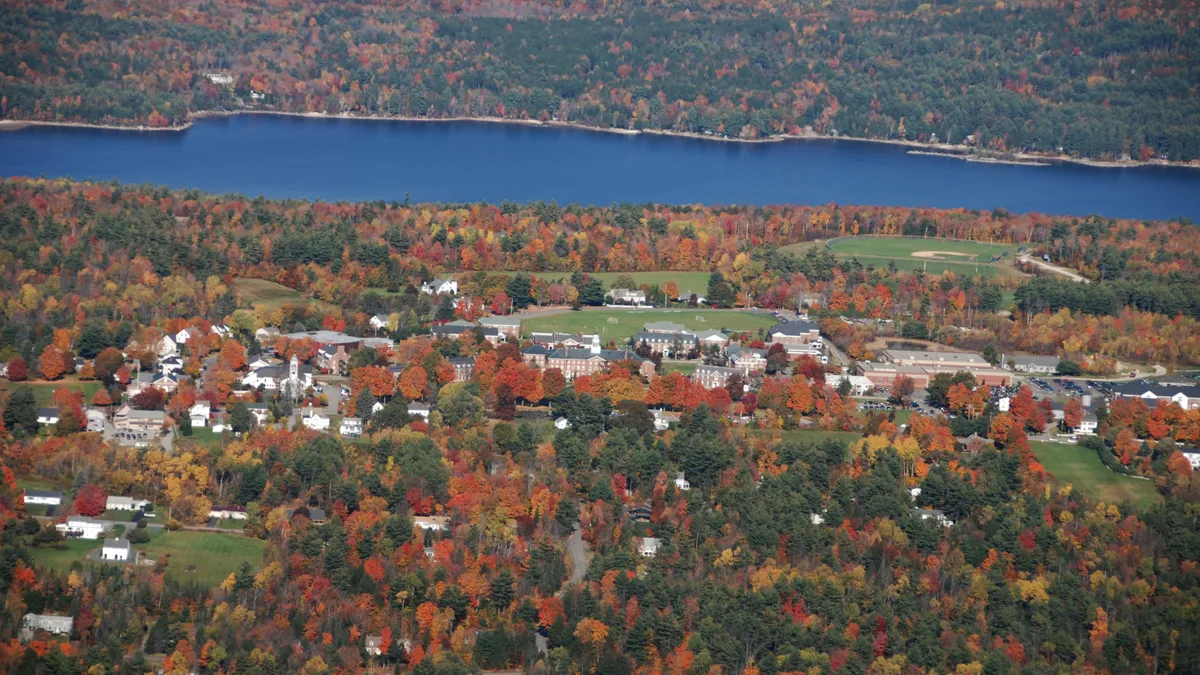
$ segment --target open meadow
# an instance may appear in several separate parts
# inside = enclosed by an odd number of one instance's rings
[[[1144,509],[1160,500],[1152,481],[1115,473],[1105,466],[1095,452],[1077,445],[1038,441],[1031,441],[1030,445],[1046,470],[1064,484],[1071,483],[1074,489],[1095,499],[1113,503],[1130,502]]]
[[[1017,246],[1012,244],[943,239],[875,236],[847,236],[828,240],[828,247],[838,259],[857,258],[862,264],[883,267],[893,264],[899,269],[910,270],[922,269],[931,275],[951,271],[960,276],[1009,277],[1024,276],[1011,265]],[[801,257],[815,246],[824,245],[824,242],[804,242],[783,247],[779,250]]]
[[[522,321],[522,333],[527,334],[534,332],[551,332],[599,334],[604,344],[613,339],[619,345],[636,333],[642,331],[646,322],[669,321],[681,324],[692,330],[722,329],[728,332],[754,331],[774,325],[777,321],[767,312],[756,313],[732,310],[689,309],[604,309],[561,312],[551,315],[533,317]]]
[[[277,309],[287,305],[303,306],[314,305],[326,308],[333,308],[329,304],[322,301],[307,297],[295,290],[272,281],[252,278],[236,278],[232,283],[246,305],[252,307],[264,306],[270,309]]]
[[[0,398],[11,392],[26,386],[32,390],[38,406],[43,407],[52,406],[53,393],[60,387],[65,387],[72,391],[82,391],[86,403],[90,403],[93,395],[102,387],[100,381],[80,381],[71,376],[55,381],[43,381],[39,380],[18,382],[11,382],[7,380],[0,380]]]
[[[261,566],[265,542],[259,539],[237,535],[205,532],[176,531],[163,533],[154,537],[148,543],[134,546],[156,560],[168,557],[167,574],[180,581],[193,581],[206,586],[218,586],[229,574],[238,570],[243,562],[248,562],[255,571]]]

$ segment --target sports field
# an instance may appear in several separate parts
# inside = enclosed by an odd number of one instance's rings
[[[751,331],[772,326],[777,322],[768,312],[756,313],[728,310],[674,309],[628,310],[604,309],[599,310],[567,311],[551,315],[534,317],[522,321],[522,333],[527,334],[534,332],[553,332],[599,334],[604,343],[614,339],[619,345],[636,333],[642,331],[645,322],[668,321],[681,324],[691,330],[723,329],[727,332]]]
[[[931,274],[940,274],[946,271],[953,271],[956,275],[1011,276],[1020,274],[1012,265],[1012,257],[1017,247],[1013,245],[943,239],[925,239],[890,237],[859,236],[831,239],[828,246],[838,258],[856,258],[863,264],[885,267],[892,263],[901,269],[922,269]]]
[[[39,406],[51,406],[54,393],[59,387],[65,387],[70,390],[83,392],[85,403],[90,403],[93,395],[102,387],[100,381],[80,381],[72,376],[56,381],[32,381],[18,382],[0,381],[0,393],[5,393],[25,387],[32,389],[36,401]]]
[[[1115,473],[1108,469],[1094,452],[1076,445],[1037,441],[1031,441],[1030,445],[1045,469],[1062,483],[1071,483],[1074,489],[1094,499],[1113,503],[1130,502],[1141,507],[1147,507],[1159,501],[1159,497],[1151,481]]]

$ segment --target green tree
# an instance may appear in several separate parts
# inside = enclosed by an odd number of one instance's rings
[[[3,416],[4,423],[6,428],[15,432],[19,431],[30,434],[35,433],[38,427],[38,417],[36,400],[32,390],[28,387],[20,387],[10,395],[4,407]]]

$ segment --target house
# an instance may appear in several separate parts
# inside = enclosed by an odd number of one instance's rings
[[[820,342],[819,327],[815,322],[804,320],[780,322],[767,331],[772,344],[783,344],[789,353],[793,353],[801,349],[811,350],[813,342]]]
[[[60,412],[58,408],[54,407],[46,407],[44,408],[39,408],[37,420],[39,424],[47,425],[56,424],[60,421]]]
[[[644,324],[644,332],[655,333],[667,333],[671,334],[690,333],[684,325],[666,321],[658,321],[656,322],[649,322]]]
[[[345,437],[352,437],[356,438],[361,436],[363,432],[363,426],[361,418],[355,417],[344,417],[340,423],[339,434]]]
[[[317,525],[324,524],[327,520],[327,515],[324,509],[312,507],[304,507],[308,514],[300,513],[300,515],[306,515],[309,521]],[[284,512],[289,521],[296,515],[299,509],[289,509]]]
[[[867,395],[873,391],[875,386],[871,380],[865,377],[858,375],[828,375],[825,383],[836,391],[844,380],[849,382],[851,395],[859,397]]]
[[[103,432],[105,428],[106,415],[104,411],[94,408],[89,407],[85,412],[87,420],[87,426],[86,430],[89,432]]]
[[[121,408],[114,416],[114,424],[119,431],[141,431],[157,433],[161,431],[166,419],[165,412],[152,410],[146,411],[133,409],[127,405]]]
[[[151,503],[147,500],[121,496],[108,496],[106,500],[106,510],[131,511],[136,511],[143,510]]]
[[[457,320],[431,327],[431,334],[437,339],[456,340],[472,330],[479,330],[485,339],[494,344],[498,344],[503,341],[500,331],[496,328],[491,326],[481,326],[465,320]]]
[[[706,365],[698,366],[693,374],[692,379],[708,390],[719,387],[725,387],[726,385],[734,375],[741,375],[741,371],[735,368]]]
[[[455,367],[455,382],[465,382],[469,381],[474,377],[475,369],[475,359],[472,357],[455,357],[449,359],[449,363]]]
[[[246,408],[254,418],[256,425],[261,426],[270,420],[271,413],[267,404],[259,403],[246,404]]]
[[[691,488],[690,482],[685,479],[685,472],[678,472],[674,480],[674,483],[677,489],[685,491],[689,491]]]
[[[943,511],[935,509],[919,508],[914,508],[913,513],[922,520],[932,520],[944,527],[950,527],[954,525],[953,521],[946,516]]]
[[[696,343],[695,335],[689,332],[674,333],[641,331],[637,333],[631,338],[631,343],[635,348],[645,343],[652,353],[667,354],[676,354],[685,353],[695,347]]]
[[[452,278],[444,278],[440,279],[435,279],[429,282],[423,283],[420,289],[422,293],[436,296],[444,294],[453,295],[458,295],[458,282]]]
[[[535,368],[544,368],[546,364],[546,359],[552,349],[542,344],[534,344],[521,350],[521,353],[524,361]]]
[[[632,506],[628,511],[630,519],[636,522],[649,522],[652,515],[652,510],[651,505],[644,503]]]
[[[194,339],[198,339],[203,337],[203,333],[198,329],[192,326],[184,328],[174,335],[173,338],[177,345],[184,345]]]
[[[237,506],[213,506],[209,512],[209,518],[215,518],[219,520],[245,520],[249,517],[245,508]]]
[[[277,340],[280,335],[280,330],[278,327],[270,326],[260,328],[255,331],[255,339],[260,343]]]
[[[222,338],[227,338],[232,335],[232,330],[226,325],[222,323],[217,323],[210,326],[210,333],[218,336]]]
[[[565,430],[570,428],[571,424],[567,417],[560,417],[555,420],[554,425],[556,429],[561,430]]]
[[[1059,357],[1054,356],[1006,355],[1001,358],[1000,364],[1008,366],[1012,371],[1037,374],[1051,374],[1056,372],[1060,361]]]
[[[65,536],[91,540],[99,539],[101,534],[108,528],[105,524],[86,516],[69,516],[65,522],[56,524],[56,529]]]
[[[376,314],[369,319],[369,325],[376,331],[387,329],[389,326],[389,317],[384,314]]]
[[[105,561],[120,562],[128,562],[130,558],[131,554],[130,542],[124,538],[106,538],[103,543],[100,554],[100,559]]]
[[[419,402],[409,403],[407,410],[410,417],[415,417],[419,416],[425,420],[428,420],[431,410],[428,405]]]
[[[277,366],[281,365],[283,361],[265,356],[261,355],[248,363],[248,369],[251,371],[257,370],[261,368]]]
[[[62,504],[62,493],[57,491],[51,491],[31,489],[24,490],[23,501],[24,505],[38,505],[57,506]]]
[[[824,524],[825,520],[824,516],[822,514],[812,513],[810,516],[810,523],[813,525],[820,525]]]
[[[190,422],[193,427],[206,427],[211,413],[211,404],[206,401],[201,401],[193,405],[189,411],[189,416]]]
[[[8,371],[8,362],[0,362],[0,377],[7,377]]]
[[[541,333],[535,332],[530,335],[531,342],[535,345],[545,346],[551,349],[556,348],[573,348],[584,347],[591,344],[594,339],[598,339],[599,335],[587,334],[551,333]]]
[[[56,635],[70,635],[73,630],[73,617],[68,616],[48,615],[26,613],[22,619],[20,633],[20,640],[27,642],[35,636],[36,631],[42,631]]]
[[[1200,449],[1188,447],[1181,448],[1181,452],[1188,461],[1193,471],[1200,471]]]
[[[182,370],[184,365],[181,359],[177,356],[171,356],[159,361],[158,366],[159,371],[165,375],[174,374]]]
[[[382,655],[382,636],[378,635],[366,635],[364,642],[364,649],[369,655],[378,656]]]
[[[131,397],[136,395],[152,387],[167,394],[178,390],[180,378],[175,371],[154,372],[142,371],[137,376],[130,384],[127,391]]]
[[[480,319],[479,324],[486,327],[495,328],[502,336],[516,338],[520,336],[521,322],[520,318],[515,316],[488,316]]]
[[[321,414],[311,407],[301,409],[302,423],[305,428],[315,431],[328,431],[330,427],[331,422],[330,418]]]
[[[1125,398],[1142,398],[1148,402],[1161,399],[1167,399],[1178,404],[1181,408],[1186,410],[1200,407],[1200,385],[1190,384],[1144,382],[1137,381],[1116,385],[1113,389],[1113,394],[1118,397]]]
[[[450,520],[448,516],[417,516],[413,518],[413,525],[425,531],[444,531],[448,527]]]
[[[729,338],[724,332],[714,329],[701,331],[696,333],[695,338],[701,347],[715,347],[722,350],[729,342]]]
[[[665,431],[669,429],[672,419],[663,411],[656,410],[652,411],[653,419],[654,417],[653,423],[655,431]]]
[[[1095,434],[1098,426],[1098,418],[1093,412],[1085,412],[1081,418],[1079,426],[1075,430],[1076,434],[1092,435]]]
[[[656,556],[661,544],[660,538],[652,537],[642,537],[640,541],[638,549],[639,553],[642,557],[652,558]]]
[[[645,304],[647,299],[645,292],[639,289],[613,288],[604,294],[613,304],[636,305]]]
[[[157,350],[159,358],[164,358],[169,356],[178,354],[178,346],[174,339],[170,336],[164,336],[159,342],[157,346]]]
[[[919,487],[914,487],[909,490],[910,494],[910,498],[915,501],[919,497],[923,490]]]
[[[545,363],[547,368],[558,368],[569,382],[582,375],[592,375],[605,370],[614,363],[629,362],[636,365],[638,373],[647,378],[653,374],[654,364],[648,360],[644,360],[632,351],[601,349],[598,335],[593,337],[591,347],[587,349],[571,348],[561,348],[553,350],[547,355]]]

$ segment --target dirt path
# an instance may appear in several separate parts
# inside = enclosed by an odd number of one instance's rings
[[[1066,277],[1072,280],[1083,283],[1090,283],[1090,280],[1069,269],[1027,256],[1021,256],[1017,259],[1023,263],[1027,263],[1051,273]]]

